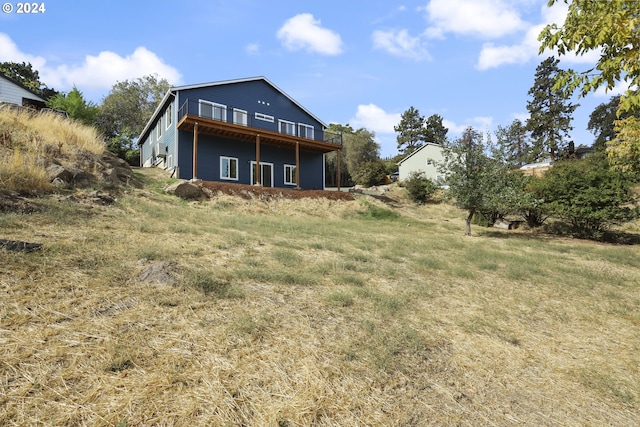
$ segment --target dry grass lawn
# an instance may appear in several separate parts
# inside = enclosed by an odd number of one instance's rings
[[[37,213],[0,213],[0,238],[44,243],[44,250],[27,254],[0,249],[0,426],[341,426],[632,426],[640,420],[640,248],[557,238],[525,230],[508,231],[474,228],[475,237],[464,237],[464,214],[447,204],[411,206],[398,189],[391,194],[393,208],[363,195],[353,202],[318,199],[257,201],[222,195],[210,201],[188,203],[159,192],[166,178],[151,170],[138,171],[147,186],[121,194],[114,206],[94,206],[42,198]],[[165,262],[170,282],[143,280],[139,273],[152,264]]]

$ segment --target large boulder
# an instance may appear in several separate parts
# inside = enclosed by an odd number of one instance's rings
[[[165,188],[165,192],[172,194],[183,199],[190,200],[198,200],[205,197],[205,193],[203,191],[201,187],[189,181],[184,180],[180,180]]]

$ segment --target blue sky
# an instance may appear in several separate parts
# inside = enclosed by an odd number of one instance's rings
[[[88,99],[98,104],[116,82],[156,73],[176,86],[263,75],[327,123],[335,122],[374,130],[384,157],[398,153],[393,126],[399,122],[401,113],[413,105],[423,115],[441,114],[452,138],[456,138],[467,125],[486,132],[527,117],[526,103],[537,65],[549,55],[538,56],[537,35],[545,23],[562,23],[567,12],[564,3],[548,9],[546,0],[268,0],[108,0],[96,1],[46,0],[44,14],[17,14],[15,1],[12,13],[0,13],[0,61],[31,62],[46,85],[67,93],[75,84]],[[594,136],[586,130],[589,115],[598,104],[608,101],[613,92],[600,92],[575,101],[582,105],[574,112],[572,137],[577,144],[591,145]],[[561,57],[560,67],[584,70],[593,65],[594,57]]]

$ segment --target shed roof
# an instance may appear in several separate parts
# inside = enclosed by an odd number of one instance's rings
[[[0,74],[0,78],[2,78],[30,93],[35,97],[37,101],[45,102],[47,101],[34,91],[27,87],[21,83],[1,73]]]

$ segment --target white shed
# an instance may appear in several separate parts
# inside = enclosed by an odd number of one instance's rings
[[[442,174],[440,173],[435,165],[430,163],[430,161],[440,163],[444,162],[444,158],[441,144],[427,143],[426,144],[417,149],[398,163],[399,169],[399,179],[400,181],[408,179],[410,174],[413,172],[424,172],[425,176],[434,181],[436,181],[443,178]]]
[[[8,78],[0,73],[0,102],[6,102],[19,105],[20,106],[27,106],[44,107],[46,103],[44,99],[20,84]]]

